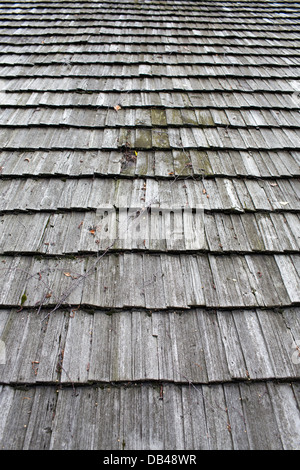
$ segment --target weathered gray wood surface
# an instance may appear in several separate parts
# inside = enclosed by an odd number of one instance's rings
[[[212,2],[114,2],[21,2],[0,5],[0,348],[0,449],[151,449],[155,450],[240,449],[300,449],[299,384],[300,306],[299,215],[300,140],[299,135],[299,5],[295,2]]]

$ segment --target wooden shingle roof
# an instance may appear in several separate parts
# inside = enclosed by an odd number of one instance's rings
[[[53,1],[24,0],[17,2],[1,1],[0,11],[0,449],[196,450],[209,449],[300,449],[300,239],[299,204],[300,10],[298,1],[160,1],[155,0]]]

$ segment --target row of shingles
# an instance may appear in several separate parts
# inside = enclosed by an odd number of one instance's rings
[[[227,213],[223,213],[224,208],[219,208],[217,212],[209,211],[204,212],[196,195],[197,210],[182,197],[180,202],[178,188],[168,186],[178,198],[162,200],[159,205],[154,197],[146,202],[136,198],[116,201],[118,209],[102,200],[102,206],[88,211],[83,207],[77,212],[47,212],[32,214],[15,214],[16,207],[11,214],[2,215],[0,219],[2,234],[0,238],[0,252],[9,254],[16,253],[44,253],[50,255],[85,253],[96,253],[104,250],[113,243],[114,250],[125,249],[159,251],[209,251],[215,253],[294,252],[299,250],[299,215],[288,210],[264,212],[266,210],[237,214],[237,207],[233,207],[228,186],[223,193],[223,198],[227,197],[228,205],[225,209]],[[133,185],[128,180],[126,185],[129,195]],[[139,181],[141,192],[148,182]],[[151,213],[144,210],[145,205],[151,207]],[[286,204],[291,201],[281,201],[281,205]],[[109,190],[108,185],[103,185],[103,189]],[[49,194],[46,199],[51,200]]]
[[[115,18],[117,14],[122,21],[133,17],[141,22],[148,18],[152,19],[158,17],[159,19],[170,18],[174,21],[181,20],[185,18],[189,19],[204,20],[208,18],[214,19],[220,21],[220,12],[222,12],[222,19],[232,20],[232,13],[235,12],[235,17],[237,21],[245,19],[265,19],[276,18],[279,22],[288,20],[290,16],[294,17],[298,14],[298,9],[287,9],[283,14],[284,8],[279,12],[278,7],[267,11],[258,8],[249,12],[243,7],[235,7],[228,12],[224,7],[213,9],[202,4],[198,9],[198,5],[194,5],[190,8],[185,5],[183,9],[181,5],[167,5],[163,6],[163,12],[155,4],[139,5],[138,12],[135,4],[126,4],[125,7],[124,2],[120,5],[116,6],[110,5],[109,10],[104,8],[102,4],[98,4],[96,7],[84,6],[78,7],[70,5],[66,6],[61,4],[58,6],[50,5],[38,5],[34,8],[30,8],[30,5],[20,4],[17,9],[13,6],[9,8],[1,7],[1,16],[15,22],[20,18],[34,18],[37,16],[44,18],[48,15],[53,19],[64,17],[67,21],[71,19],[74,22],[82,21],[98,14],[102,13],[102,18]],[[12,20],[11,16],[12,11],[14,15]],[[177,14],[174,16],[174,9]]]
[[[278,6],[273,9],[269,7],[267,14],[265,10],[257,8],[249,12],[243,7],[234,5],[227,13],[222,4],[222,8],[213,7],[202,4],[200,8],[196,5],[190,6],[186,4],[183,10],[180,4],[176,6],[170,4],[163,6],[163,15],[158,4],[139,5],[139,13],[138,17],[140,20],[146,17],[166,17],[173,16],[175,9],[177,17],[206,18],[206,17],[220,19],[220,10],[225,20],[227,16],[232,18],[232,11],[236,13],[236,18],[258,18],[262,17],[267,19],[272,17],[285,20],[288,14],[295,15],[298,11],[296,2],[295,9],[288,8],[286,12],[281,4],[282,9],[278,12]],[[137,15],[136,5],[132,3],[128,3],[124,7],[124,2],[116,7],[111,6],[108,13],[104,8],[102,3],[95,6],[90,5],[80,8],[69,3],[68,6],[60,4],[59,6],[50,4],[44,6],[41,3],[33,8],[30,4],[19,4],[17,8],[9,8],[4,6],[0,7],[3,17],[15,10],[14,19],[20,16],[44,16],[48,14],[53,17],[53,10],[55,15],[61,14],[65,15],[71,12],[76,15],[71,20],[80,21],[87,15],[93,14],[101,12],[103,17],[109,16],[117,14],[122,15],[121,19],[128,16]],[[11,15],[7,17],[11,20]]]
[[[14,449],[95,450],[99,449],[122,450],[150,450],[231,449],[242,450],[251,449],[260,450],[299,449],[299,387],[297,383],[285,384],[268,382],[248,384],[200,385],[144,384],[134,384],[127,386],[76,387],[75,391],[71,388],[44,387],[38,386],[22,390],[6,386],[1,387],[0,399],[4,410],[0,419],[1,427],[0,444],[2,449]]]
[[[139,151],[126,157],[123,152],[95,151],[90,150],[80,151],[58,151],[54,150],[40,151],[14,151],[0,151],[0,174],[5,177],[18,178],[54,175],[62,177],[77,177],[84,178],[96,176],[141,177],[149,178],[168,179],[188,177],[203,178],[225,177],[228,179],[244,177],[248,178],[275,178],[299,176],[299,152],[276,151],[240,151],[184,151],[180,150],[168,151]],[[251,210],[253,206],[250,202],[245,208]],[[1,210],[10,210],[2,205]],[[275,186],[277,181],[269,181]],[[6,188],[11,185],[4,183]]]
[[[69,43],[71,38],[79,39],[82,37],[89,39],[89,42],[99,42],[101,35],[112,37],[116,35],[119,30],[107,27],[99,27],[98,31],[95,27],[86,28],[82,28],[82,31],[69,27],[64,30],[59,27],[57,31],[54,27],[46,36],[45,29],[28,30],[28,35],[20,27],[20,30],[12,31],[14,37],[24,38],[23,41],[25,42],[39,38],[41,44],[44,38],[48,38],[47,44],[51,43],[50,36],[57,41],[64,38],[69,38]],[[187,40],[190,34],[204,38],[217,38],[221,36],[221,32],[229,38],[235,37],[243,39],[248,38],[247,30],[236,30],[229,28],[223,31],[220,27],[218,36],[218,29],[213,32],[209,29],[195,30],[174,29],[167,30],[162,26],[161,28],[162,32],[157,28],[152,41],[156,42],[160,38],[165,38],[165,42],[169,42],[167,38],[172,38],[177,37],[179,39]],[[284,40],[292,41],[294,39],[298,40],[297,27],[295,24],[295,32],[288,28],[282,33],[278,30],[271,31],[264,36],[258,31],[255,39]],[[146,28],[140,28],[141,32],[136,31],[132,41],[136,41],[140,38],[151,36],[151,27]],[[8,27],[6,31],[3,27],[0,37],[2,42],[10,36]],[[130,33],[131,29],[129,26],[119,37],[126,38],[131,37]],[[191,43],[196,43],[195,37],[194,40],[190,40]],[[249,30],[249,37],[252,37]]]
[[[287,82],[274,81],[277,85],[276,90],[271,91],[266,85],[259,88],[259,82],[245,80],[246,89],[242,91],[238,90],[237,82],[229,90],[228,80],[224,80],[223,89],[219,86],[217,90],[213,90],[211,81],[205,79],[205,88],[194,90],[184,90],[183,86],[175,91],[172,85],[170,89],[154,90],[144,88],[141,92],[130,88],[129,92],[113,90],[108,95],[108,90],[101,91],[96,89],[73,89],[69,86],[65,91],[46,88],[47,78],[43,87],[35,92],[32,86],[27,89],[23,87],[9,87],[10,82],[3,80],[4,89],[1,93],[1,106],[7,107],[32,108],[43,108],[47,106],[51,108],[64,107],[69,108],[78,107],[95,109],[112,108],[113,103],[120,103],[124,109],[135,107],[147,109],[151,107],[165,109],[171,108],[178,109],[187,108],[220,110],[224,108],[232,110],[238,109],[250,111],[259,108],[266,110],[271,108],[277,111],[286,109],[293,110],[298,109],[298,100],[295,93],[297,81]],[[39,79],[41,84],[43,80]]]
[[[202,6],[200,11],[195,9],[192,11],[176,9],[176,16],[172,10],[162,12],[155,8],[139,8],[138,14],[136,9],[131,9],[120,4],[120,8],[105,10],[100,6],[96,9],[85,8],[78,11],[67,12],[63,7],[59,8],[55,8],[54,12],[48,8],[43,9],[43,11],[36,9],[30,12],[28,8],[19,9],[11,8],[5,11],[5,8],[0,8],[0,15],[1,19],[6,20],[10,23],[15,23],[19,24],[21,20],[27,20],[32,21],[38,17],[40,22],[48,20],[53,21],[58,20],[71,22],[74,24],[84,22],[85,24],[94,19],[127,21],[134,20],[138,23],[153,22],[157,20],[163,22],[171,20],[171,24],[180,22],[185,24],[197,22],[197,24],[210,20],[218,23],[224,20],[224,22],[232,22],[232,12],[227,13],[223,10],[223,14],[221,19],[219,13],[208,11]],[[269,19],[277,20],[277,24],[284,24],[291,19],[295,19],[299,18],[299,10],[296,9],[280,15],[276,10],[268,13],[256,11],[257,12],[236,11],[235,21],[237,25],[243,21],[253,23],[255,19],[257,25],[261,21],[268,24]],[[14,12],[13,18],[10,14]]]
[[[102,34],[98,41],[89,42],[88,49],[92,51],[94,48],[102,45],[112,51],[123,47],[140,46],[142,51],[144,46],[151,47],[177,49],[179,48],[180,52],[187,52],[185,48],[189,48],[191,52],[194,50],[199,53],[215,51],[214,47],[217,47],[216,53],[225,52],[231,52],[238,48],[246,48],[254,54],[257,47],[257,53],[262,47],[264,51],[273,50],[275,56],[280,55],[277,48],[290,49],[290,52],[295,51],[297,44],[298,38],[289,39],[259,38],[253,37],[245,38],[240,36],[235,38],[228,37],[224,38],[203,35],[198,38],[188,36],[186,37],[180,37],[180,46],[178,46],[178,40],[163,36],[156,35],[154,36],[133,36],[129,44],[126,36],[119,36],[117,44],[112,44],[110,35]],[[17,44],[13,42],[10,36],[7,36],[3,39],[0,38],[0,44],[6,48],[3,51],[19,52],[26,47],[27,54],[35,50],[34,46],[47,50],[59,50],[62,44],[69,48],[73,47],[75,51],[80,51],[85,44],[84,51],[88,48],[86,46],[87,41],[81,43],[77,41],[73,43],[65,39],[60,42],[59,38],[53,38],[49,37],[46,41],[41,41],[37,38],[34,42],[34,39],[27,37]]]
[[[193,92],[200,93],[205,93],[214,91],[222,93],[226,91],[239,92],[242,85],[246,93],[257,92],[257,93],[274,92],[292,93],[298,89],[298,83],[296,77],[290,79],[277,77],[270,78],[258,76],[254,76],[222,77],[216,74],[212,74],[207,72],[201,77],[165,77],[163,78],[139,75],[133,77],[121,80],[116,77],[107,78],[101,77],[86,77],[82,76],[77,78],[65,75],[60,78],[54,76],[51,81],[47,76],[42,77],[24,78],[22,79],[17,77],[13,78],[4,77],[2,80],[3,89],[6,93],[16,92],[33,92],[39,89],[39,93],[50,92],[75,92],[106,93],[111,92],[115,93],[120,91],[130,93],[136,92],[148,93],[173,92],[178,93],[181,91],[184,93]]]
[[[44,305],[51,307],[59,305],[84,305],[106,308],[186,309],[192,306],[203,306],[211,308],[239,308],[288,306],[299,302],[300,283],[299,278],[299,256],[295,254],[248,254],[244,255],[230,254],[215,255],[211,254],[160,254],[126,253],[118,254],[113,253],[95,257],[63,257],[59,259],[28,256],[1,256],[1,280],[3,287],[1,294],[1,305],[6,306],[20,306],[37,307]]]
[[[107,52],[69,52],[67,56],[65,52],[48,53],[44,51],[24,54],[8,53],[2,54],[1,61],[1,65],[23,65],[27,66],[40,65],[59,65],[67,63],[74,65],[97,64],[101,63],[102,65],[113,64],[118,64],[123,65],[127,63],[134,64],[150,64],[155,65],[163,63],[170,65],[224,65],[228,64],[235,65],[248,65],[252,63],[254,59],[258,62],[260,67],[271,66],[280,68],[288,66],[293,67],[298,66],[297,58],[300,56],[295,49],[288,53],[283,57],[278,54],[274,56],[271,51],[256,51],[255,55],[251,50],[246,56],[241,50],[236,53],[227,53],[220,55],[215,52],[205,52],[198,53],[174,50],[170,49],[153,53],[149,51],[137,52],[133,54],[129,50],[125,54],[121,51]]]
[[[228,28],[224,33],[226,41],[235,38],[238,40],[253,40],[266,41],[267,45],[275,41],[280,41],[285,42],[299,39],[296,33],[287,29],[277,35],[275,31],[270,31],[268,35],[263,35],[258,31],[254,37],[248,30],[231,32]],[[164,34],[156,28],[152,36],[149,28],[141,28],[141,34],[129,34],[129,28],[121,34],[117,34],[117,38],[124,42],[130,36],[134,42],[143,37],[147,37],[150,42],[162,42],[175,43],[175,36],[171,34]],[[194,44],[198,44],[197,37],[208,40],[221,41],[221,34],[216,34],[219,32],[208,29],[194,30],[194,37],[192,38],[188,35],[189,30],[177,30],[181,32],[185,31],[185,34],[177,34],[176,38],[183,42],[188,41]],[[102,27],[101,35],[99,30],[98,33],[92,28],[84,32],[73,34],[69,31],[69,38],[75,38],[80,39],[82,36],[90,42],[105,42],[113,35],[112,28],[106,28]],[[46,43],[51,43],[51,37],[59,44],[59,38],[66,39],[67,33],[57,33],[51,31],[52,34],[47,36],[38,29],[33,33],[22,36],[21,29],[17,29],[18,33],[13,33],[23,40],[18,41],[20,45],[36,40],[38,38],[47,38]],[[8,41],[12,37],[7,30],[6,34],[1,34],[1,41]],[[171,28],[168,33],[174,31]],[[165,28],[160,28],[162,29],[166,32]]]
[[[30,36],[22,37],[22,41],[18,41],[19,45],[24,44],[29,46],[37,44],[45,44],[49,45],[62,44],[81,44],[85,43],[90,45],[97,44],[111,44],[112,38],[109,33],[102,34],[97,36],[92,36],[88,34],[63,36],[56,35],[40,37],[41,36]],[[136,35],[131,37],[131,43],[136,44],[150,43],[151,44],[163,44],[176,45],[180,40],[181,46],[196,45],[202,42],[197,38],[205,38],[207,45],[217,45],[221,46],[223,42],[221,36],[214,36],[211,34],[204,34],[200,36],[195,35],[191,36],[178,36],[176,41],[170,36],[162,36],[158,34],[151,36],[148,31],[144,31],[144,35]],[[258,46],[275,47],[281,45],[286,46],[291,44],[299,39],[296,34],[285,34],[281,36],[273,35],[266,38],[260,36],[254,37],[229,34],[225,37],[225,41],[230,44],[235,38],[241,46],[245,43],[253,47]],[[0,37],[0,43],[4,45],[16,44],[9,35]],[[117,38],[120,44],[128,43],[128,36],[124,35]]]
[[[111,9],[107,12],[101,8],[90,10],[84,7],[80,12],[72,10],[67,12],[62,8],[55,8],[55,12],[46,9],[42,12],[37,9],[31,12],[11,9],[7,12],[2,7],[0,10],[1,18],[7,25],[20,26],[20,21],[25,22],[25,26],[32,25],[32,21],[36,20],[42,22],[48,19],[50,28],[53,22],[67,22],[72,25],[87,25],[97,18],[107,23],[115,21],[119,26],[120,22],[125,23],[134,22],[139,25],[150,24],[158,25],[164,23],[169,26],[181,24],[185,27],[190,24],[193,25],[206,25],[209,21],[214,24],[225,23],[246,24],[256,25],[262,24],[272,27],[274,23],[278,26],[296,22],[299,18],[299,11],[296,9],[292,11],[287,11],[283,14],[278,14],[278,9],[267,14],[263,11],[249,12],[240,11],[230,12],[222,11],[221,20],[219,13],[206,12],[202,5],[200,10],[190,12],[186,10],[182,12],[177,8],[174,16],[174,11],[166,11],[162,12],[154,6],[148,6],[144,9],[140,7],[138,13],[136,8],[132,10],[126,6],[120,5],[118,9]],[[12,20],[11,12],[15,13]],[[235,21],[232,20],[234,15]]]
[[[293,1],[268,2],[266,7],[266,1],[241,1],[238,5],[233,1],[225,1],[219,2],[201,2],[201,8],[196,4],[188,2],[176,1],[171,4],[166,4],[159,1],[140,3],[139,8],[145,7],[148,12],[151,8],[157,11],[163,10],[164,11],[172,10],[181,11],[204,11],[219,11],[231,13],[232,9],[243,13],[248,7],[251,11],[251,13],[261,11],[261,12],[270,11],[278,12],[279,3],[283,10],[285,9],[292,10],[293,6],[297,9],[297,2]],[[19,4],[17,8],[32,8],[35,10],[39,8],[55,9],[64,7],[71,11],[75,9],[82,11],[82,8],[89,9],[89,8],[96,9],[109,6],[109,11],[116,9],[119,11],[119,4],[117,7],[115,2],[107,1],[100,2],[92,1],[80,2],[80,5],[70,1],[64,1],[56,2],[35,0],[37,1],[29,1]],[[136,9],[136,2],[132,1],[121,2],[126,5],[126,11],[129,5],[130,6]],[[1,4],[8,8],[11,12],[11,1],[2,1]],[[255,10],[252,9],[255,5]]]
[[[242,128],[218,126],[168,127],[124,127],[105,127],[99,128],[91,126],[85,128],[65,126],[63,122],[57,126],[42,125],[38,126],[25,126],[18,128],[10,128],[2,127],[0,131],[0,145],[3,150],[13,151],[17,150],[35,150],[39,151],[56,150],[112,150],[119,151],[123,147],[129,147],[133,150],[154,150],[158,151],[171,150],[202,150],[251,151],[255,150],[266,151],[270,150],[275,151],[289,150],[294,151],[299,149],[299,138],[297,129],[289,127],[282,128],[274,127],[248,127]]]
[[[83,38],[93,43],[93,38],[98,43],[101,35],[113,37],[118,37],[128,38],[133,36],[133,41],[137,41],[141,37],[146,36],[150,36],[152,28],[141,28],[140,34],[136,31],[134,35],[130,27],[124,29],[123,34],[120,34],[120,29],[108,27],[99,27],[97,32],[94,27],[86,28],[82,28],[82,31],[69,27],[65,31],[59,30],[59,33],[54,27],[46,34],[44,29],[29,30],[18,28],[12,31],[14,37],[20,37],[25,42],[33,41],[38,38],[42,42],[42,38],[48,38],[46,43],[52,43],[48,35],[52,35],[52,41],[57,42],[58,38],[67,38],[67,42],[71,42],[75,39],[83,40]],[[156,34],[153,38],[153,41],[158,41],[158,38],[165,38],[165,41],[172,37],[182,38],[187,39],[191,33],[195,36],[194,41],[188,40],[196,43],[196,37],[216,38],[224,35],[231,38],[235,37],[240,38],[254,37],[251,33],[251,29],[247,30],[233,30],[229,28],[225,29],[214,30],[204,29],[200,30],[192,29],[171,29],[167,30],[163,27],[155,29]],[[282,32],[279,28],[264,34],[260,29],[256,33],[256,39],[289,40],[298,39],[297,31],[297,27],[295,24],[295,33],[288,27]],[[6,39],[10,37],[10,30],[8,28],[0,33],[1,40]],[[160,31],[161,29],[165,34]]]
[[[110,18],[104,18],[102,14],[97,15],[95,12],[81,22],[79,18],[74,21],[71,15],[69,18],[50,15],[49,22],[49,32],[51,32],[60,26],[64,29],[68,29],[71,34],[77,29],[79,34],[85,27],[89,33],[91,27],[97,26],[94,33],[101,32],[106,28],[115,28],[121,24],[124,32],[129,28],[133,27],[133,35],[136,30],[146,28],[152,28],[156,30],[163,29],[165,34],[169,31],[178,31],[180,32],[192,30],[196,31],[209,30],[209,25],[213,26],[215,31],[221,30],[220,26],[223,24],[225,30],[230,30],[229,26],[233,26],[231,31],[261,31],[262,24],[268,33],[277,32],[279,31],[284,33],[296,27],[299,21],[299,14],[295,13],[291,14],[288,18],[281,19],[277,18],[272,21],[266,21],[263,19],[235,18],[229,17],[228,21],[214,21],[214,17],[201,18],[201,21],[197,18],[189,20],[187,16],[183,22],[181,18],[172,15],[165,17],[161,16],[157,20],[153,17],[140,20],[132,18],[120,18],[120,14],[115,14]],[[29,19],[22,15],[22,21],[7,20],[4,14],[0,20],[3,24],[3,36],[8,30],[13,31],[17,34],[21,31],[26,33],[31,30],[36,31],[43,27],[47,21],[47,18],[34,22],[34,19]]]
[[[124,209],[124,213],[111,211],[92,212],[60,214],[8,215],[0,217],[1,228],[0,253],[5,254],[21,253],[26,254],[45,254],[55,256],[90,253],[94,254],[105,250],[114,241],[109,236],[115,236],[116,240],[113,244],[112,250],[135,250],[155,252],[170,251],[168,252],[196,251],[216,253],[294,253],[299,251],[299,215],[294,213],[245,215],[213,214],[197,215],[177,210],[171,215],[167,212],[161,214],[153,212],[146,218],[136,219],[134,223],[128,218],[129,213],[133,218],[133,212]],[[121,229],[117,217],[125,219]],[[175,232],[170,225],[174,223]]]
[[[189,25],[188,22],[181,23],[181,20],[169,22],[168,20],[155,22],[155,20],[149,21],[137,21],[133,19],[126,20],[120,20],[124,23],[124,28],[133,28],[133,32],[140,28],[155,28],[156,30],[165,29],[165,32],[175,29],[179,32],[184,32],[193,29],[193,31],[207,31],[207,25],[212,25],[216,31],[221,30],[222,23],[225,31],[231,29],[233,33],[241,30],[246,31],[253,30],[252,26],[256,24],[254,31],[259,31],[259,27],[263,27],[267,26],[266,30],[269,32],[276,32],[282,30],[285,32],[296,30],[299,23],[300,15],[278,24],[274,28],[264,21],[240,21],[234,20],[215,22],[210,19],[199,22],[192,20]],[[59,34],[63,34],[64,30],[68,30],[72,34],[75,29],[79,29],[78,34],[85,28],[96,28],[93,33],[94,35],[103,28],[116,27],[120,21],[118,16],[110,20],[103,19],[101,14],[98,20],[93,16],[89,19],[82,21],[82,23],[66,20],[61,19],[53,20],[46,20],[41,21],[34,19],[26,23],[26,19],[14,23],[1,18],[0,20],[3,30],[2,36],[6,36],[9,29],[13,30],[17,35],[19,29],[26,30],[30,28],[33,32],[42,28],[47,24],[52,32],[59,29]]]
[[[70,6],[71,9],[82,8],[80,7],[91,8],[97,7],[96,8],[109,6],[110,10],[117,7],[116,2],[109,0],[100,1],[100,3],[95,0],[88,0],[75,3],[67,0],[65,1],[55,1],[53,2],[49,0],[41,1],[43,0],[29,0],[19,5],[27,5],[33,8],[42,7],[49,8],[58,8],[65,4],[66,9]],[[194,4],[189,1],[176,0],[172,5],[168,4],[167,6],[163,3],[159,1],[149,2],[143,2],[140,6],[152,7],[156,9],[161,6],[163,10],[171,8],[175,5],[176,10],[180,9],[185,11],[189,9],[194,9]],[[245,8],[241,9],[241,4],[251,7],[259,5],[260,8],[269,10],[273,5],[276,6],[279,4],[283,6],[286,5],[289,7],[298,3],[292,0],[288,1],[284,0],[279,2],[268,2],[267,7],[265,0],[260,1],[243,1],[238,6],[243,12]],[[230,8],[237,4],[232,0],[218,1],[212,3],[210,0],[202,2],[204,7],[209,7],[209,11],[213,11],[216,7],[221,8]],[[122,3],[136,7],[134,0],[130,0]],[[11,6],[11,2],[5,0],[0,3],[3,5]]]
[[[68,18],[71,12],[75,21],[80,21],[91,15],[96,15],[97,13],[104,12],[104,17],[114,17],[118,13],[120,20],[137,16],[137,10],[136,5],[122,3],[119,7],[110,6],[109,11],[104,8],[99,4],[90,8],[91,4],[78,9],[71,4],[71,8],[64,5],[56,6],[50,5],[39,5],[35,9],[24,8],[24,3],[18,10],[12,9],[1,8],[2,15],[7,17],[7,13],[15,12],[15,19],[21,16],[32,17],[35,15],[50,15],[56,18],[63,14]],[[173,18],[174,10],[178,18],[182,19],[185,17],[198,19],[199,17],[203,19],[212,18],[219,20],[221,11],[224,18],[232,18],[232,11],[226,11],[226,9],[215,8],[211,11],[211,6],[207,8],[204,4],[198,9],[196,4],[190,8],[182,7],[182,5],[162,6],[163,11],[161,11],[160,5],[150,3],[147,5],[140,4],[138,10],[139,15],[138,18],[141,22],[146,18]],[[285,9],[283,14],[284,7],[279,13],[277,9],[271,9],[267,12],[264,10],[256,8],[255,12],[249,12],[243,8],[234,8],[234,12],[237,18],[247,18],[251,19],[255,18],[259,19],[276,18],[283,21],[291,15],[297,15],[297,9]]]
[[[240,110],[244,112],[258,109],[267,110],[272,109],[278,111],[299,109],[298,100],[295,94],[293,84],[291,84],[289,89],[272,91],[268,90],[248,90],[239,91],[235,89],[223,91],[214,91],[208,88],[200,91],[172,91],[172,95],[167,91],[132,91],[128,93],[113,90],[112,93],[80,91],[65,90],[65,92],[52,90],[38,90],[12,89],[6,88],[0,95],[1,99],[0,106],[6,108],[34,109],[39,108],[77,108],[104,109],[116,117],[119,113],[113,112],[113,103],[119,104],[123,110],[135,108],[139,109],[174,109],[178,110],[193,109],[209,109],[211,114],[211,121],[214,120],[213,110]]]
[[[292,80],[287,78],[277,77],[268,78],[259,76],[251,76],[229,77],[207,74],[202,77],[163,77],[139,76],[135,78],[131,77],[122,79],[118,77],[105,78],[87,77],[82,76],[77,78],[75,77],[64,76],[60,78],[56,77],[51,78],[46,76],[33,78],[1,77],[2,90],[6,92],[18,91],[25,92],[63,92],[110,93],[114,93],[122,91],[124,93],[141,92],[145,93],[162,92],[166,91],[171,92],[209,92],[214,91],[223,93],[226,91],[240,92],[241,86],[246,93],[257,92],[272,92],[292,93],[298,91],[298,83],[297,78]]]
[[[266,57],[278,57],[283,55],[278,49],[279,45],[281,50],[285,51],[285,57],[298,57],[297,40],[290,43],[285,42],[273,45],[266,41],[262,41],[258,44],[247,41],[245,45],[243,42],[226,40],[224,45],[220,46],[219,42],[205,41],[201,41],[197,44],[181,45],[174,44],[132,43],[119,42],[118,44],[114,44],[104,41],[97,44],[90,44],[87,51],[86,45],[80,45],[68,44],[64,46],[64,53],[68,58],[68,55],[77,55],[84,54],[88,57],[100,53],[107,56],[113,52],[117,52],[122,53],[124,57],[134,56],[145,53],[160,57],[162,53],[176,54],[180,59],[186,55],[192,56],[192,53],[196,58],[203,57],[210,61],[210,56],[218,54],[226,54],[227,57],[238,57],[242,56],[247,57],[265,56]],[[56,56],[60,57],[61,47],[59,44],[36,44],[26,45],[7,44],[3,43],[1,50],[2,61],[8,60],[8,57],[12,56],[11,61],[15,55],[17,62],[19,54],[23,56],[25,62],[25,57],[37,55],[43,61],[42,57],[48,55],[50,60]]]
[[[45,310],[40,313],[30,310],[1,310],[1,335],[6,347],[6,364],[0,366],[0,384],[49,383],[78,384],[104,382],[139,381],[151,380],[184,383],[206,383],[254,380],[287,379],[294,380],[298,378],[300,369],[297,353],[300,332],[299,309],[295,308],[277,312],[270,310],[209,311],[197,309],[184,312],[171,312],[127,311],[102,311],[88,312],[75,308],[70,313],[59,310],[52,314]]]
[[[124,28],[132,28],[134,32],[141,28],[154,28],[157,30],[163,29],[165,33],[171,30],[182,33],[190,30],[194,32],[207,31],[207,25],[213,27],[215,31],[222,30],[222,25],[225,30],[231,30],[232,33],[240,31],[260,31],[261,27],[265,28],[267,32],[279,32],[277,31],[289,32],[296,31],[299,24],[299,17],[288,21],[276,22],[276,26],[272,26],[272,22],[268,23],[264,21],[243,21],[234,20],[215,22],[209,19],[206,21],[198,22],[195,20],[188,22],[161,20],[157,23],[155,20],[149,21],[138,21],[133,19],[125,20],[121,20]],[[65,30],[72,34],[76,31],[76,35],[82,33],[85,29],[94,35],[102,32],[102,28],[115,28],[119,22],[119,14],[113,19],[103,19],[101,14],[98,20],[91,14],[91,19],[83,21],[82,24],[75,24],[67,20],[67,24],[59,19],[53,22],[46,19],[40,22],[35,20],[31,23],[24,18],[22,22],[7,22],[0,18],[2,26],[2,36],[7,36],[9,29],[18,35],[20,30],[26,34],[29,31],[39,31],[47,24],[52,34],[58,31],[61,36]]]
[[[3,26],[8,29],[24,29],[29,28],[36,29],[43,26],[48,18],[49,22],[49,28],[56,28],[59,24],[63,27],[70,28],[76,27],[81,28],[98,25],[99,28],[106,27],[113,27],[122,24],[124,29],[132,26],[134,30],[143,27],[151,27],[156,29],[160,29],[164,26],[169,30],[173,29],[182,30],[188,30],[193,28],[197,30],[206,29],[209,23],[218,28],[223,21],[212,16],[195,17],[184,16],[184,20],[177,15],[171,14],[166,16],[162,15],[156,18],[148,14],[146,17],[137,19],[138,15],[124,15],[118,13],[112,14],[108,17],[104,17],[101,13],[93,13],[87,14],[84,19],[78,15],[74,17],[74,13],[68,17],[62,13],[60,17],[57,13],[47,18],[47,13],[42,20],[37,19],[37,24],[33,23],[36,17],[27,17],[31,15],[21,15],[22,21],[8,19],[9,15],[1,15],[0,19],[4,24]],[[280,30],[285,33],[287,26],[295,26],[298,22],[300,13],[294,12],[282,18],[270,16],[271,22],[265,19],[257,16],[256,18],[236,16],[233,21],[231,16],[225,17],[223,23],[226,27],[230,25],[235,25],[237,30],[243,27],[247,30],[259,31],[259,26],[264,25],[267,31],[276,31]]]
[[[297,4],[284,6],[282,3],[280,13],[278,10],[278,4],[273,8],[269,4],[267,8],[264,3],[260,1],[260,5],[255,4],[255,9],[251,8],[250,4],[239,5],[231,4],[228,9],[224,3],[221,5],[201,4],[201,8],[196,4],[191,5],[187,4],[183,6],[181,3],[164,5],[157,3],[140,4],[138,10],[140,19],[150,15],[151,17],[160,16],[170,16],[176,12],[176,16],[190,16],[198,18],[200,13],[204,17],[211,17],[220,19],[220,11],[224,18],[232,16],[233,11],[238,19],[240,17],[258,18],[261,16],[264,18],[275,17],[279,19],[285,19],[288,14],[296,15],[297,11]],[[14,12],[16,17],[22,13],[31,15],[52,13],[56,14],[67,14],[71,12],[80,19],[92,13],[103,12],[105,16],[118,13],[123,13],[123,8],[126,15],[137,14],[136,4],[132,2],[127,2],[117,6],[113,4],[109,3],[109,10],[106,10],[107,3],[94,3],[83,4],[79,7],[69,2],[64,4],[64,3],[55,4],[38,2],[33,5],[29,2],[25,4],[19,4],[17,9],[9,3],[9,8],[5,2],[1,2],[3,14]]]
[[[184,182],[179,179],[171,180],[139,179],[126,178],[115,180],[108,178],[40,178],[36,179],[28,177],[24,178],[2,180],[2,191],[1,212],[28,211],[93,210],[117,207],[140,208],[145,206],[159,208],[175,207],[202,208],[208,211],[220,211],[240,213],[258,211],[298,211],[299,207],[298,182],[297,178],[272,179],[212,178],[203,178],[199,180],[188,179]],[[19,199],[17,195],[18,190],[23,192],[23,200]]]
[[[144,108],[133,107],[122,108],[122,102],[118,105],[121,109],[117,112],[112,106],[108,109],[104,107],[74,107],[70,108],[63,105],[55,107],[44,107],[10,108],[5,110],[2,115],[2,127],[14,128],[40,126],[64,126],[68,127],[97,129],[110,128],[139,128],[148,129],[155,128],[206,127],[210,128],[221,127],[240,129],[248,128],[284,128],[299,129],[299,111],[286,109],[274,110],[269,104],[269,109],[258,108],[244,109],[237,109],[238,103],[236,100],[236,109],[231,109],[226,106],[212,109],[207,106],[205,109],[188,107],[177,109],[172,107],[172,103],[164,109],[150,107]],[[230,101],[224,99],[224,103]],[[235,101],[234,95],[231,100]]]
[[[110,78],[117,77],[121,72],[126,78],[157,77],[163,78],[165,77],[180,78],[185,77],[189,79],[203,77],[220,77],[224,78],[239,77],[264,79],[281,78],[283,73],[286,80],[298,80],[298,66],[292,67],[288,64],[280,67],[269,65],[261,65],[260,68],[252,65],[243,65],[232,63],[228,64],[228,69],[225,63],[221,64],[205,65],[152,65],[146,63],[125,65],[119,64],[108,66],[102,68],[100,63],[94,64],[81,64],[81,67],[67,62],[64,64],[56,64],[52,74],[50,65],[13,65],[3,67],[1,75],[2,78],[20,77],[25,78],[29,76],[33,78],[62,77],[73,77]],[[170,76],[170,70],[173,70]]]

